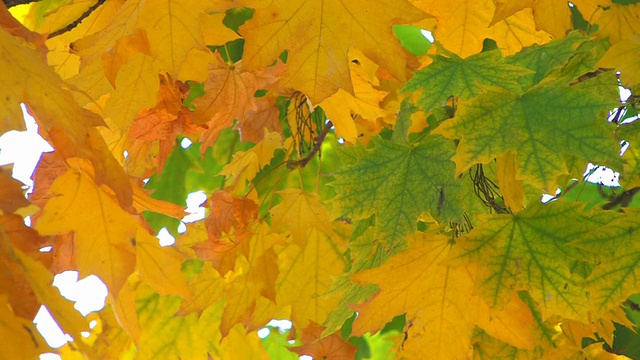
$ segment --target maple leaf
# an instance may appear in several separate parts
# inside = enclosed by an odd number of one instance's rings
[[[35,191],[25,200],[23,188],[4,167],[0,173],[0,334],[10,342],[0,350],[0,357],[35,357],[50,350],[30,321],[43,304],[73,341],[54,351],[64,358],[295,358],[288,341],[298,339],[294,351],[318,357],[497,358],[615,358],[630,342],[632,311],[637,291],[637,186],[640,180],[636,117],[638,4],[612,0],[526,0],[296,1],[291,2],[217,0],[209,2],[165,0],[37,1],[18,9],[10,0],[0,4],[0,133],[23,129],[21,102],[36,120],[40,134],[55,150],[41,158],[34,175]],[[85,319],[51,285],[53,275],[66,269],[99,276],[109,286],[108,306]],[[621,172],[621,191],[579,181],[587,161],[609,166]],[[204,220],[182,225],[185,201],[194,192],[208,194]],[[177,237],[175,245],[162,247],[153,235],[164,227]],[[282,334],[267,324],[273,319],[291,319],[293,329]],[[617,73],[632,95],[621,105]],[[540,204],[540,189],[555,195],[549,204]],[[266,326],[271,330],[267,339],[255,333]],[[32,216],[33,228],[26,226],[22,216]],[[423,29],[429,30],[434,40],[423,39]],[[619,156],[621,141],[631,145]],[[608,111],[616,125],[606,125]]]
[[[373,298],[361,305],[353,306],[359,314],[353,325],[354,334],[358,335],[371,330],[375,331],[383,327],[386,319],[406,312],[410,323],[408,336],[403,345],[402,353],[409,357],[419,355],[429,343],[430,353],[434,358],[463,358],[470,350],[470,338],[475,312],[468,305],[472,301],[473,284],[470,270],[463,268],[453,268],[438,264],[451,252],[451,245],[447,237],[420,233],[411,244],[411,248],[392,257],[384,264],[376,269],[366,270],[350,277],[358,282],[377,284],[381,289]],[[455,344],[450,343],[455,339]]]
[[[503,308],[515,290],[528,290],[536,301],[541,304],[545,319],[551,314],[563,314],[567,317],[584,320],[590,310],[589,302],[578,276],[571,271],[570,263],[577,260],[593,264],[594,259],[570,245],[571,241],[582,238],[601,225],[611,221],[616,215],[606,213],[598,214],[585,212],[580,204],[563,202],[544,205],[532,205],[525,210],[513,215],[480,215],[482,223],[471,232],[459,239],[450,256],[450,264],[464,264],[473,263],[478,265],[476,276],[476,289],[489,306]],[[580,227],[566,227],[568,223],[581,223]]]
[[[460,180],[450,175],[454,165],[449,159],[454,151],[453,144],[437,136],[428,136],[418,145],[401,145],[374,138],[372,149],[365,149],[360,146],[344,150],[341,157],[345,163],[344,168],[338,173],[335,185],[340,190],[339,194],[334,200],[334,213],[340,216],[346,216],[354,220],[360,220],[375,214],[380,237],[393,248],[405,236],[415,231],[419,216],[426,211],[435,217],[447,221],[461,220],[463,216],[460,208],[453,205],[464,203],[473,206],[477,201],[467,179]]]
[[[528,69],[510,65],[504,62],[498,52],[486,52],[463,59],[451,53],[449,58],[442,56],[432,56],[433,61],[428,67],[415,73],[414,77],[405,85],[403,91],[414,92],[422,89],[419,102],[425,112],[429,112],[440,106],[451,96],[457,96],[464,101],[480,94],[482,88],[486,86],[499,87],[511,91],[517,92],[522,89],[517,79],[530,73]],[[510,75],[505,77],[505,72]]]
[[[271,3],[247,4],[256,8],[253,18],[239,29],[245,39],[244,66],[248,69],[262,68],[272,63],[284,50],[288,50],[289,55],[283,81],[285,85],[304,92],[315,105],[341,88],[351,93],[352,89],[349,72],[348,49],[355,48],[361,50],[365,55],[388,70],[395,77],[400,80],[404,79],[405,56],[399,43],[393,37],[390,25],[414,21],[420,18],[421,13],[406,1],[391,2],[380,0],[372,2],[355,1],[351,2],[331,1],[298,1],[283,4]]]
[[[335,276],[341,273],[345,265],[345,261],[340,248],[341,240],[336,234],[328,234],[316,229],[314,229],[308,233],[306,246],[302,249],[295,244],[291,243],[276,248],[280,270],[276,283],[276,303],[281,308],[288,305],[292,307],[291,319],[303,328],[311,321],[318,323],[322,323],[338,302],[338,296],[326,294]]]
[[[195,100],[193,104],[196,108],[194,115],[194,121],[197,125],[206,123],[209,127],[201,136],[203,143],[202,151],[213,144],[220,132],[233,124],[234,119],[243,119],[250,110],[257,110],[256,100],[253,96],[257,90],[268,88],[276,82],[283,68],[282,62],[263,71],[244,71],[243,65],[239,63],[232,65],[226,64],[218,55],[215,61],[211,62],[209,68],[209,77],[205,83],[205,95]]]
[[[461,139],[454,158],[457,173],[462,173],[475,163],[487,163],[496,157],[511,151],[516,154],[519,177],[525,177],[544,189],[553,189],[556,184],[557,177],[565,173],[567,168],[562,155],[570,155],[577,156],[587,161],[606,163],[617,163],[617,158],[605,154],[615,154],[615,142],[603,137],[602,133],[607,133],[606,124],[597,118],[610,108],[609,102],[582,90],[558,86],[533,87],[527,92],[520,94],[496,88],[488,88],[480,95],[470,101],[461,103],[455,117],[442,123],[434,132],[452,139]],[[498,139],[481,135],[485,131],[491,134],[503,133],[510,136]]]
[[[624,85],[631,88],[635,88],[640,82],[640,73],[638,70],[638,64],[640,61],[640,57],[638,57],[638,51],[640,47],[640,38],[636,37],[624,40],[614,44],[600,60],[599,65],[606,67],[613,67],[621,71],[621,78]]]
[[[302,330],[301,340],[305,345],[290,348],[290,350],[301,356],[304,355],[312,356],[314,358],[345,360],[349,359],[353,359],[356,353],[357,349],[354,345],[348,342],[338,334],[333,334],[327,337],[320,338],[324,328],[314,323],[310,323],[307,327]]]
[[[135,262],[135,253],[130,239],[134,237],[136,232],[136,224],[132,217],[121,209],[113,199],[101,188],[96,185],[89,174],[84,171],[70,169],[65,173],[58,177],[49,190],[56,196],[48,201],[42,214],[37,221],[36,228],[41,234],[55,234],[75,231],[75,247],[78,252],[77,263],[82,275],[98,274],[109,287],[113,293],[117,294],[127,277],[133,270]],[[94,208],[93,204],[102,204]]]
[[[580,239],[574,240],[574,244],[582,249],[601,255],[600,262],[595,268],[593,272],[587,279],[585,286],[589,291],[592,310],[595,317],[602,316],[637,290],[637,276],[634,265],[638,258],[639,254],[632,242],[634,235],[638,230],[637,222],[638,212],[634,209],[628,209],[624,217],[616,219],[605,226],[586,234]]]

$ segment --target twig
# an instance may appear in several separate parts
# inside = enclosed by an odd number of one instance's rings
[[[640,187],[634,187],[622,193],[614,198],[609,202],[603,205],[601,209],[608,210],[612,209],[620,205],[621,208],[627,207],[631,202],[633,198],[636,193],[640,192]]]
[[[315,155],[321,148],[323,142],[326,136],[329,132],[332,127],[333,127],[333,123],[329,120],[326,125],[322,132],[315,139],[315,143],[313,148],[311,152],[304,158],[300,160],[294,161],[289,161],[286,166],[290,169],[294,169],[298,167],[305,167],[307,164]]]
[[[8,8],[19,5],[29,4],[29,3],[41,1],[42,0],[3,0],[3,2],[6,6]]]
[[[106,0],[99,0],[89,8],[74,21],[63,28],[55,31],[50,34],[48,38],[52,38],[60,35],[73,29],[77,26],[86,18],[90,15],[100,6],[105,3]]]

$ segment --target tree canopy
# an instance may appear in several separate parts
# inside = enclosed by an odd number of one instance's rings
[[[33,358],[44,352],[56,352],[64,358],[189,359],[294,359],[303,354],[317,359],[388,358],[430,359],[639,358],[640,294],[640,211],[635,196],[640,188],[640,128],[637,119],[640,84],[640,3],[629,0],[296,0],[44,0],[28,3],[6,0],[0,8],[0,133],[25,129],[20,105],[24,103],[55,152],[43,154],[33,176],[35,188],[27,197],[7,166],[0,170],[0,326],[0,358]],[[110,291],[105,308],[84,318],[51,284],[55,274],[68,270],[100,277]],[[51,350],[31,321],[42,304],[73,341]],[[207,194],[205,219],[183,224],[186,195],[198,190]],[[620,186],[611,188],[584,180],[589,162],[620,172]],[[268,337],[256,335],[273,319],[289,319],[294,327],[286,333],[270,326]],[[156,236],[165,227],[176,239],[172,246],[161,246]],[[621,101],[620,85],[631,91]]]

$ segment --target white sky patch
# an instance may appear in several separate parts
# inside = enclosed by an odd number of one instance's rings
[[[269,336],[270,332],[271,331],[267,328],[263,328],[257,331],[257,333],[258,337],[262,339],[263,339]]]
[[[83,316],[95,311],[103,310],[108,292],[106,285],[96,276],[92,275],[78,281],[78,272],[74,271],[66,271],[54,277],[53,285],[59,289],[62,296],[70,300],[75,302],[74,308],[78,310]],[[34,320],[37,329],[42,335],[47,343],[53,348],[59,348],[72,339],[69,335],[63,333],[45,306],[42,305]],[[39,359],[59,359],[58,355],[52,354],[45,354]]]
[[[183,138],[181,141],[180,146],[184,149],[186,149],[190,147],[193,143],[189,138]]]
[[[35,120],[26,110],[25,106],[21,105],[25,119],[26,131],[10,131],[0,136],[0,166],[14,163],[13,174],[14,178],[31,187],[33,184],[31,177],[36,166],[43,152],[50,152],[54,150],[38,133],[38,126]]]
[[[585,180],[586,181],[593,183],[601,184],[605,186],[612,187],[619,187],[620,185],[619,181],[620,175],[619,173],[612,170],[603,166],[599,166],[589,163],[584,174]]]
[[[53,348],[59,348],[72,339],[69,335],[64,334],[51,315],[45,306],[41,306],[34,319],[37,329],[43,336],[48,345]]]
[[[185,223],[189,223],[201,220],[205,218],[205,208],[201,206],[207,199],[207,194],[203,191],[200,190],[195,192],[188,194],[186,201],[187,207],[184,211],[190,214],[185,216],[182,220]]]
[[[435,40],[433,36],[432,32],[428,31],[429,30],[422,29],[421,32],[424,37],[431,43],[434,43]]]
[[[84,317],[92,312],[104,309],[106,299],[108,292],[106,285],[96,275],[90,275],[78,281],[78,272],[74,271],[66,271],[60,274],[57,274],[54,278],[53,286],[57,287],[62,295],[69,300],[76,302],[75,307]]]
[[[166,246],[170,246],[174,245],[176,240],[175,239],[170,233],[167,228],[168,227],[163,227],[159,232],[157,236],[156,236],[159,240],[159,244],[164,247]]]

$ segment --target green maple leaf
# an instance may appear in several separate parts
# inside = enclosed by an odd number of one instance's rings
[[[454,247],[448,261],[453,265],[459,265],[472,263],[477,265],[475,284],[476,291],[491,307],[500,308],[508,302],[514,291],[527,290],[531,296],[540,306],[544,318],[554,314],[561,314],[566,317],[585,320],[589,309],[589,303],[584,288],[580,286],[582,278],[579,274],[572,273],[570,265],[576,262],[595,263],[595,256],[574,247],[569,242],[582,238],[598,227],[611,221],[618,215],[612,212],[594,211],[584,211],[583,204],[558,201],[547,205],[536,204],[514,215],[483,215],[479,217],[483,222],[467,235],[460,238]]]
[[[363,219],[375,214],[379,238],[393,247],[407,235],[415,231],[419,216],[425,212],[430,212],[433,217],[446,221],[458,221],[462,219],[464,210],[471,212],[480,209],[479,201],[474,194],[468,176],[458,180],[454,175],[454,164],[449,160],[454,152],[454,144],[441,137],[429,135],[418,146],[398,144],[378,138],[372,140],[374,148],[366,149],[359,145],[341,150],[341,159],[345,165],[337,174],[334,185],[340,190],[338,195],[334,200],[335,205],[334,212],[341,216],[345,216],[355,220]]]
[[[467,99],[480,94],[482,86],[492,86],[499,87],[512,91],[521,91],[521,86],[517,80],[521,77],[534,72],[525,68],[507,64],[502,58],[499,51],[491,51],[482,53],[463,59],[453,53],[446,57],[438,55],[432,57],[434,62],[424,69],[416,72],[414,76],[406,85],[403,90],[411,92],[422,90],[419,102],[425,112],[429,112],[433,109],[440,106],[451,96],[457,96],[461,99]]]
[[[540,82],[550,73],[555,69],[563,68],[572,57],[580,57],[580,52],[576,52],[579,46],[588,41],[588,37],[583,35],[579,32],[572,32],[566,38],[555,40],[543,45],[534,45],[524,49],[518,53],[505,59],[505,63],[527,68],[534,71],[533,74],[517,79],[526,89]]]
[[[511,150],[517,155],[518,178],[527,179],[544,189],[551,191],[556,189],[556,177],[567,173],[566,156],[574,156],[588,162],[610,164],[616,164],[620,161],[617,156],[619,146],[613,135],[613,128],[608,128],[606,123],[602,120],[610,108],[610,102],[593,93],[571,87],[549,84],[545,86],[537,86],[524,93],[519,94],[496,88],[488,88],[480,95],[469,101],[461,103],[454,118],[443,122],[433,133],[441,134],[450,139],[461,139],[454,159],[459,174],[477,163],[487,163]]]
[[[624,216],[620,217],[606,225],[586,234],[572,243],[574,245],[598,255],[600,263],[596,266],[585,285],[589,292],[593,318],[598,318],[614,307],[618,306],[631,295],[640,291],[640,244],[638,244],[638,234],[640,234],[640,209],[626,208]]]

